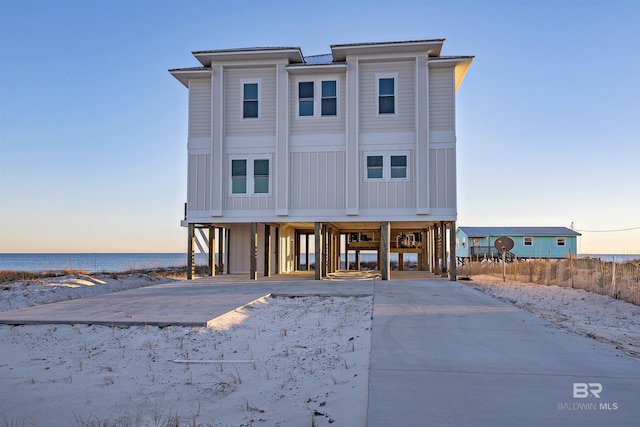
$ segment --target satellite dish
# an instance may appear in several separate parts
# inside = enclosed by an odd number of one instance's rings
[[[509,251],[514,247],[514,243],[512,239],[508,237],[504,236],[502,236],[497,239],[494,244],[495,248],[501,252],[504,251]]]

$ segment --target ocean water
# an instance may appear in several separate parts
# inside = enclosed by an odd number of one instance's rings
[[[69,269],[85,270],[91,273],[100,272],[123,272],[138,269],[175,267],[186,266],[187,262],[187,253],[43,253],[41,254],[0,254],[0,270],[32,271],[32,272]],[[206,264],[206,260],[198,254],[196,258],[196,264]]]
[[[32,254],[0,254],[0,270],[32,271],[36,272],[41,271],[70,269],[85,270],[91,273],[102,272],[125,272],[130,270],[187,266],[187,253],[54,253]],[[640,254],[579,254],[580,258],[598,258],[607,262],[615,261],[619,263],[640,259]],[[378,259],[376,253],[361,253],[361,262],[374,262]],[[197,265],[206,265],[207,261],[201,254],[196,253],[195,261]],[[417,262],[416,254],[405,254],[405,262]],[[355,253],[350,253],[348,258],[351,262],[355,261]],[[301,255],[301,264],[306,264],[305,255]],[[344,253],[341,257],[341,267],[344,268]],[[309,257],[312,264],[314,260],[313,252]],[[392,260],[397,260],[397,254],[392,254]]]

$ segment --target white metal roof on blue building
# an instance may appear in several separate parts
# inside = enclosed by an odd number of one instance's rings
[[[459,227],[458,229],[470,237],[506,236],[580,236],[581,234],[575,231],[565,227]]]

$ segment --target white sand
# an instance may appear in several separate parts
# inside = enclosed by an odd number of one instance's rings
[[[145,327],[118,328],[78,325],[0,326],[0,425],[68,426],[91,422],[95,425],[175,425],[177,420],[186,425],[241,426],[364,426],[366,421],[372,304],[372,297],[292,298],[280,297],[261,300],[221,317],[213,328]],[[532,284],[507,282],[488,276],[474,276],[467,284],[580,333],[610,344],[635,357],[640,355],[640,307],[584,291]],[[116,280],[108,276],[90,277],[70,277],[0,285],[0,311],[153,284],[172,279],[151,279],[142,275],[129,275]]]
[[[93,421],[95,425],[125,419],[120,425],[175,425],[175,419],[187,425],[241,426],[258,425],[271,426],[316,425],[364,426],[366,422],[372,297],[311,297],[297,298],[277,297],[262,299],[219,318],[213,328],[145,327],[118,328],[86,325],[0,326],[0,425],[70,426]],[[3,290],[2,307],[8,307],[4,292],[11,294],[13,308],[21,301],[29,307],[29,294],[37,295],[37,301],[42,302],[43,287],[16,284],[20,298],[15,291]],[[79,287],[94,296],[93,285],[84,284]],[[132,277],[121,281],[133,283],[144,283]]]

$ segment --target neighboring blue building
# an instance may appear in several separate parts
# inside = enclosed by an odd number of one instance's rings
[[[509,255],[512,259],[514,255],[519,258],[567,258],[571,252],[575,257],[577,250],[577,238],[581,234],[566,227],[458,227],[456,234],[456,257],[461,258],[470,258],[474,259],[495,258],[500,256],[499,251],[495,248],[494,244],[497,239],[504,236],[511,238],[515,244]]]

